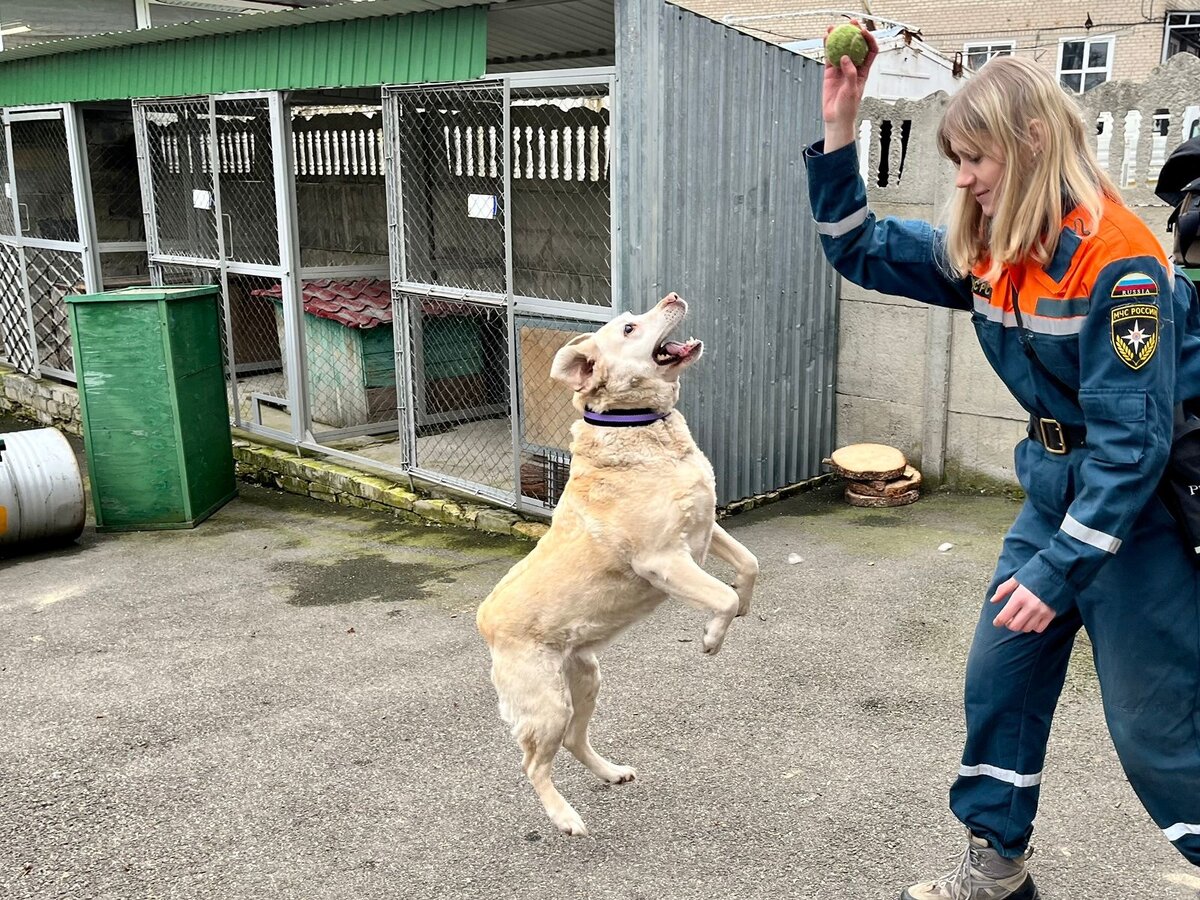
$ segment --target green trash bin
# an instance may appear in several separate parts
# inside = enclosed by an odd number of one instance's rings
[[[98,532],[192,528],[237,495],[220,343],[217,287],[206,286],[138,287],[97,294],[68,297],[70,325],[93,504]]]

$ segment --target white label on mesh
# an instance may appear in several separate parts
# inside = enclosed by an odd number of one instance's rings
[[[489,219],[494,219],[498,217],[498,199],[495,195],[472,194],[468,195],[468,216],[472,218]]]
[[[206,190],[194,189],[192,192],[192,200],[194,208],[204,210],[209,210],[214,208],[214,200],[212,192]]]

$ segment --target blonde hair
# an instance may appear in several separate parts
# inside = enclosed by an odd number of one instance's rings
[[[1048,71],[1025,59],[1005,55],[991,60],[952,97],[937,131],[937,144],[942,155],[958,164],[951,142],[969,154],[997,158],[1007,163],[996,191],[995,216],[986,217],[968,189],[957,189],[948,207],[947,260],[958,275],[965,275],[983,261],[990,263],[986,276],[994,280],[1002,267],[1031,259],[1047,265],[1056,250],[1064,216],[1077,204],[1084,212],[1083,228],[1094,232],[1099,221],[1105,196],[1120,203],[1118,189],[1099,165],[1092,145],[1093,133],[1085,126],[1079,106],[1060,88]]]

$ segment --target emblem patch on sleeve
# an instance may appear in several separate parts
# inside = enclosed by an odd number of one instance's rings
[[[1156,305],[1143,303],[1130,303],[1113,308],[1110,315],[1110,331],[1112,343],[1117,355],[1126,365],[1135,370],[1140,369],[1154,356],[1159,340],[1159,313]]]

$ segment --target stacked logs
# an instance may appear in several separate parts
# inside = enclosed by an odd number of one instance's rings
[[[846,480],[844,495],[846,502],[853,506],[874,508],[902,506],[915,502],[920,496],[921,473],[908,464],[904,454],[896,448],[880,444],[862,443],[840,448],[824,461],[834,472]]]

